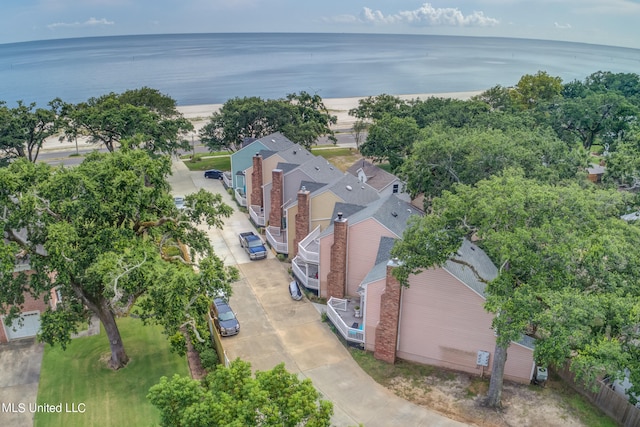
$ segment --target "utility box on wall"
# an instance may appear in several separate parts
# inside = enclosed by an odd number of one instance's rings
[[[480,350],[477,354],[477,363],[476,361],[477,366],[479,366],[488,367],[489,364],[490,354],[489,352]]]

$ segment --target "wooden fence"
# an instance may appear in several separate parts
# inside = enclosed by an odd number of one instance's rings
[[[624,427],[636,427],[640,426],[640,409],[631,404],[626,398],[615,391],[607,384],[602,381],[597,381],[597,391],[589,390],[575,382],[575,374],[569,370],[568,364],[561,369],[556,369],[557,374],[562,378],[579,393],[584,396],[605,413],[620,425]]]

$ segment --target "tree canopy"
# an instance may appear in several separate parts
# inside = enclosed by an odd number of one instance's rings
[[[431,126],[422,131],[413,147],[412,152],[399,170],[399,174],[407,184],[407,191],[413,196],[424,194],[430,198],[440,196],[443,191],[450,190],[455,183],[472,184],[496,174],[510,167],[521,167],[527,176],[546,182],[558,182],[576,177],[577,172],[588,165],[586,153],[576,150],[572,151],[550,131],[513,129],[506,131],[478,128],[449,128],[441,126]]]
[[[186,197],[186,209],[178,210],[174,205],[166,178],[171,171],[168,157],[152,158],[146,151],[125,149],[112,153],[92,153],[78,167],[54,169],[46,165],[17,161],[0,170],[0,208],[5,239],[0,245],[2,257],[0,276],[0,310],[15,319],[24,300],[23,291],[49,299],[53,289],[61,296],[61,303],[42,314],[41,340],[64,347],[81,322],[95,314],[102,322],[111,346],[110,366],[117,370],[129,361],[114,319],[133,310],[144,319],[163,325],[168,335],[176,335],[180,327],[197,329],[207,310],[210,297],[222,291],[230,295],[230,283],[238,276],[235,269],[226,267],[215,255],[206,235],[197,228],[198,224],[220,227],[224,218],[231,214],[232,208],[223,203],[221,197],[202,190]],[[13,277],[14,264],[27,260],[32,274],[21,272]]]
[[[15,108],[10,108],[0,101],[0,150],[2,154],[0,158],[0,166],[14,159],[25,158],[32,162],[36,161],[44,141],[57,132],[61,124],[60,119],[61,102],[58,98],[48,104],[50,108],[36,108],[36,103],[25,104],[20,100]]]
[[[626,367],[638,373],[640,361],[632,357],[637,351],[640,287],[640,266],[634,261],[640,254],[637,242],[640,237],[640,228],[618,218],[629,203],[629,195],[615,191],[584,189],[576,184],[557,186],[525,178],[522,171],[508,169],[498,175],[472,185],[458,185],[433,201],[430,213],[413,221],[392,253],[404,262],[397,272],[400,281],[407,283],[410,275],[429,267],[440,265],[459,249],[462,238],[472,239],[484,249],[499,269],[499,276],[487,284],[485,309],[495,314],[493,327],[497,335],[489,394],[489,405],[500,406],[503,370],[509,344],[527,334],[537,339],[534,357],[539,365],[560,365],[569,359],[578,378],[588,382],[599,375],[620,376]],[[636,385],[640,379],[634,374]]]
[[[111,93],[74,105],[65,105],[66,133],[68,138],[75,138],[79,135],[87,134],[90,142],[103,144],[111,153],[121,144],[133,148],[141,148],[151,153],[172,154],[179,149],[190,149],[189,143],[185,137],[187,133],[193,130],[193,125],[176,110],[174,100],[154,89],[144,88],[126,91],[120,94]]]
[[[259,371],[252,377],[250,364],[238,359],[230,363],[229,367],[219,367],[208,375],[205,381],[201,382],[175,374],[171,379],[162,376],[159,383],[151,387],[147,398],[161,411],[161,425],[168,427],[193,426],[235,426],[239,427],[262,426],[296,427],[300,426],[315,427],[328,427],[333,410],[332,402],[320,399],[320,395],[309,379],[300,380],[296,375],[286,371],[283,363],[268,371]]]
[[[258,138],[276,132],[280,132],[290,139],[308,148],[321,136],[328,135],[330,140],[336,141],[331,125],[336,123],[337,118],[330,114],[319,95],[312,95],[303,91],[299,93],[288,94],[285,99],[265,100],[259,97],[234,98],[227,101],[220,110],[212,115],[209,121],[200,131],[200,137],[204,144],[212,151],[226,149],[232,151],[239,149],[246,138]]]

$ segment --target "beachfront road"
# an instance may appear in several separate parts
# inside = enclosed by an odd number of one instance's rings
[[[93,151],[98,150],[102,152],[108,151],[104,147],[100,148],[87,144],[83,144],[78,148],[71,144],[61,144],[57,142],[46,142],[38,156],[38,161],[47,163],[51,165],[57,165],[74,166],[80,164],[86,155]],[[343,147],[354,147],[356,146],[353,134],[341,132],[342,133],[336,133],[337,145]],[[195,153],[205,153],[209,152],[208,148],[203,145],[198,141],[196,141],[195,148]],[[317,145],[326,145],[332,143],[326,137],[318,138]],[[193,150],[180,151],[179,155],[192,153]]]

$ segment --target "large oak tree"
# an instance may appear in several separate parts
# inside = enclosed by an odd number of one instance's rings
[[[499,268],[499,276],[487,284],[485,308],[495,315],[493,323],[496,339],[488,401],[490,406],[500,406],[504,369],[510,343],[528,334],[537,339],[534,356],[539,365],[561,365],[569,361],[578,378],[588,383],[598,376],[620,376],[626,367],[634,373],[633,382],[640,381],[640,361],[637,356],[640,286],[640,267],[636,261],[640,256],[640,228],[619,218],[628,201],[625,193],[582,188],[578,185],[556,186],[524,178],[521,171],[507,170],[502,174],[479,182],[475,185],[458,185],[433,201],[431,212],[412,222],[392,252],[404,262],[396,272],[401,281],[408,284],[410,275],[429,267],[441,265],[459,249],[462,237],[476,241]]]
[[[335,143],[336,139],[331,126],[337,122],[336,116],[331,115],[319,95],[312,95],[303,91],[299,93],[288,94],[285,99],[269,99],[265,100],[259,97],[234,98],[229,100],[221,107],[220,111],[214,113],[207,124],[200,131],[200,139],[213,151],[223,149],[235,151],[242,147],[243,141],[248,138],[258,138],[276,132],[280,132],[290,139],[308,148],[316,142],[319,137],[326,135]]]
[[[0,210],[4,239],[0,245],[0,311],[15,320],[24,301],[24,292],[49,299],[53,290],[61,296],[60,304],[42,314],[41,339],[48,343],[66,345],[80,323],[96,315],[104,327],[111,349],[110,366],[115,369],[123,367],[129,361],[116,322],[117,316],[129,313],[133,307],[145,320],[163,324],[168,335],[178,334],[181,327],[195,330],[206,312],[210,297],[222,291],[230,295],[230,284],[237,276],[237,270],[228,268],[216,257],[205,233],[196,228],[198,224],[219,227],[233,209],[223,203],[221,197],[204,191],[186,196],[186,209],[178,210],[174,205],[166,178],[171,171],[168,157],[152,158],[146,151],[125,149],[114,153],[92,153],[76,168],[54,169],[46,165],[18,161],[0,170]],[[33,274],[21,272],[14,276],[14,265],[27,261]]]

